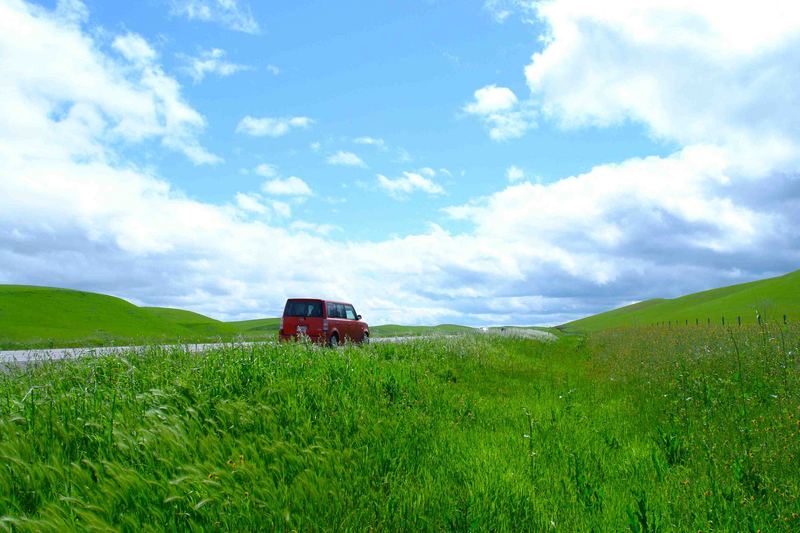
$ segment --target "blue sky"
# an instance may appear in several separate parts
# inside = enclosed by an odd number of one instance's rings
[[[70,287],[116,294],[141,304],[183,307],[226,319],[276,315],[287,296],[314,295],[351,300],[371,322],[498,324],[551,324],[654,296],[667,296],[794,270],[798,264],[797,110],[800,90],[792,73],[799,55],[800,17],[791,2],[770,1],[761,6],[621,1],[600,5],[569,0],[270,3],[239,0],[150,0],[135,3],[1,0],[0,95],[0,281]]]
[[[512,164],[545,182],[590,170],[595,165],[636,156],[668,153],[664,144],[651,140],[642,127],[627,123],[610,129],[585,129],[565,131],[545,121],[522,138],[497,143],[461,108],[472,99],[475,88],[498,83],[521,95],[527,91],[521,66],[528,60],[544,27],[514,18],[498,25],[482,2],[419,2],[406,5],[388,2],[284,3],[253,3],[241,8],[259,28],[255,34],[181,16],[178,5],[160,2],[144,2],[125,7],[105,2],[86,3],[92,23],[114,32],[135,32],[154,45],[164,66],[182,83],[186,100],[206,117],[208,126],[200,141],[225,161],[198,167],[184,157],[152,147],[144,153],[140,145],[130,147],[127,154],[131,159],[156,166],[159,174],[197,200],[222,203],[244,189],[255,190],[265,178],[252,171],[261,164],[273,165],[281,176],[300,176],[319,196],[293,210],[296,215],[316,224],[333,223],[343,229],[332,237],[379,241],[387,237],[424,231],[430,221],[455,230],[464,226],[439,211],[444,207],[493,192],[507,184],[506,169]],[[375,186],[378,173],[393,178],[425,167],[434,169],[445,192],[437,195],[411,194],[397,200]],[[252,137],[235,131],[244,116],[309,117],[314,124],[277,137]],[[188,69],[188,58],[197,58],[214,49],[225,51],[220,60],[242,69],[226,76],[211,72],[197,81]],[[331,165],[327,157],[341,151],[357,154],[364,166]],[[359,144],[362,137],[382,140],[383,146]]]

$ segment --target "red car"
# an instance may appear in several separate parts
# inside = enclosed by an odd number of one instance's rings
[[[352,342],[365,343],[369,341],[369,331],[367,323],[361,321],[361,315],[357,314],[352,304],[318,299],[304,299],[288,299],[286,303],[279,332],[279,339],[283,341],[296,339],[303,336],[309,337],[312,341],[335,346],[348,340]]]

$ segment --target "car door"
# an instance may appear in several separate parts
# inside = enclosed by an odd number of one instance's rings
[[[362,336],[361,325],[357,318],[357,315],[354,308],[351,304],[345,304],[344,307],[345,315],[348,331],[348,336],[352,342],[360,342]]]

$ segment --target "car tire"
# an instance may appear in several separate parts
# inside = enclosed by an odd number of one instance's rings
[[[365,332],[362,337],[362,344],[369,344],[370,342],[369,332]]]
[[[333,348],[337,347],[339,344],[339,338],[337,333],[333,333],[335,334],[332,334],[329,340],[328,345]]]

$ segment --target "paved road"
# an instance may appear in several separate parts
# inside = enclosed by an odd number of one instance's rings
[[[57,360],[86,356],[94,356],[136,351],[143,351],[147,347],[139,346],[116,346],[112,347],[70,348],[0,351],[0,364],[7,363],[25,364],[32,361]],[[517,328],[506,328],[502,332],[498,330],[491,330],[485,334],[497,334],[509,336],[519,336],[544,340],[555,340],[555,336],[549,333],[541,331]],[[248,346],[262,343],[250,342],[242,342],[240,343],[217,343],[174,345],[163,345],[162,348],[171,348],[179,346],[192,352],[202,352],[216,348],[233,345],[240,346]],[[375,343],[396,342],[406,342],[421,338],[417,336],[407,336],[405,337],[388,337],[372,338],[371,342]],[[435,335],[436,338],[455,337],[459,335]],[[276,341],[266,341],[266,343],[273,343]]]
[[[113,354],[134,351],[142,351],[147,348],[143,346],[115,346],[113,347],[98,347],[42,349],[0,351],[0,363],[19,363],[24,364],[32,361],[51,360],[59,360],[87,356],[93,356]],[[172,348],[178,346],[189,351],[198,353],[221,347],[234,345],[239,346],[247,346],[264,343],[271,344],[276,341],[266,341],[262,342],[216,343],[173,345],[162,345],[161,348]],[[401,342],[409,340],[414,337],[387,337],[371,339],[371,342]]]

